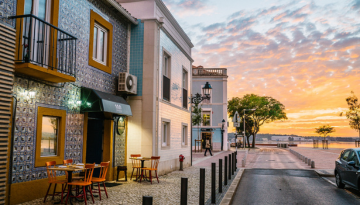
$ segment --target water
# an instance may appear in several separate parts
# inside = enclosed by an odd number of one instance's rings
[[[337,142],[329,141],[328,148],[341,149],[351,148],[355,148],[355,142]],[[298,147],[308,147],[312,148],[313,146],[313,142],[293,142],[289,144],[297,144]],[[280,141],[269,141],[267,142],[256,142],[256,144],[276,144]],[[320,139],[319,142],[319,148],[322,148],[322,143]],[[281,141],[284,143],[289,143],[286,141]]]

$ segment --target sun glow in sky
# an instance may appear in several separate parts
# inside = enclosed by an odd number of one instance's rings
[[[192,56],[195,60],[194,65],[202,65],[206,67],[223,67],[228,68],[228,95],[229,99],[236,96],[241,97],[245,94],[251,93],[273,97],[285,105],[289,120],[282,122],[273,122],[262,127],[260,133],[273,133],[307,135],[315,135],[314,128],[320,125],[329,124],[335,127],[337,131],[330,136],[359,136],[355,130],[350,129],[346,118],[338,116],[341,112],[347,109],[346,99],[352,90],[360,98],[360,0],[251,0],[224,0],[220,1],[210,0],[163,0],[190,38],[194,45]]]

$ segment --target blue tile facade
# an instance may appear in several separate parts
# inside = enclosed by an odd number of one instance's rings
[[[136,76],[137,78],[137,96],[142,96],[142,92],[143,82],[142,78],[143,76],[143,62],[144,32],[144,23],[141,23],[141,20],[138,20],[138,25],[132,25],[131,29],[130,46],[130,66],[129,73]]]
[[[76,59],[77,77],[75,83],[64,83],[56,85],[49,85],[46,83],[24,77],[16,76],[14,84],[14,93],[18,99],[15,128],[13,167],[11,169],[13,175],[12,179],[12,183],[17,183],[47,178],[46,168],[35,168],[34,164],[36,137],[36,129],[37,107],[40,106],[66,110],[67,114],[66,120],[65,153],[65,159],[71,158],[76,162],[82,162],[83,135],[84,115],[80,113],[80,109],[76,102],[80,100],[81,87],[87,87],[116,95],[118,72],[125,72],[127,68],[127,54],[128,22],[101,0],[60,0],[59,17],[59,28],[73,35],[78,38],[77,42]],[[90,10],[94,10],[113,25],[112,73],[109,74],[88,65],[89,40],[90,18]],[[117,163],[123,162],[125,155],[125,136],[117,136],[116,142],[119,149],[115,152],[124,155],[117,158]],[[14,9],[17,1],[11,0],[0,0],[0,11],[4,11],[1,2],[5,2],[4,6],[12,5]],[[33,99],[27,99],[25,91],[35,91],[37,96]],[[4,23],[4,19],[0,18],[0,23]],[[12,22],[8,23],[13,27]],[[16,11],[11,14],[14,15]]]
[[[16,0],[0,0],[0,23],[8,26],[14,28],[15,26],[15,20],[12,20],[6,18],[9,16],[14,16],[16,13]]]

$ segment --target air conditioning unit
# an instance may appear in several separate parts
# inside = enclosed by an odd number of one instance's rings
[[[137,77],[128,73],[124,72],[120,72],[119,74],[118,85],[118,91],[121,92],[128,94],[137,94]]]

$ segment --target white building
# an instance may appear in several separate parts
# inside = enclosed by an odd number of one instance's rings
[[[191,84],[191,66],[193,61],[191,57],[191,49],[193,45],[188,37],[161,0],[117,0],[130,14],[138,19],[138,25],[131,26],[131,41],[130,66],[129,73],[137,76],[138,81],[137,96],[128,97],[128,101],[132,108],[133,116],[129,117],[128,124],[127,155],[127,159],[132,154],[140,154],[144,157],[160,156],[159,174],[162,174],[179,169],[179,162],[178,158],[181,153],[185,156],[184,166],[190,166],[190,133],[191,121],[189,101]],[[127,166],[131,169],[131,163],[129,159]]]

